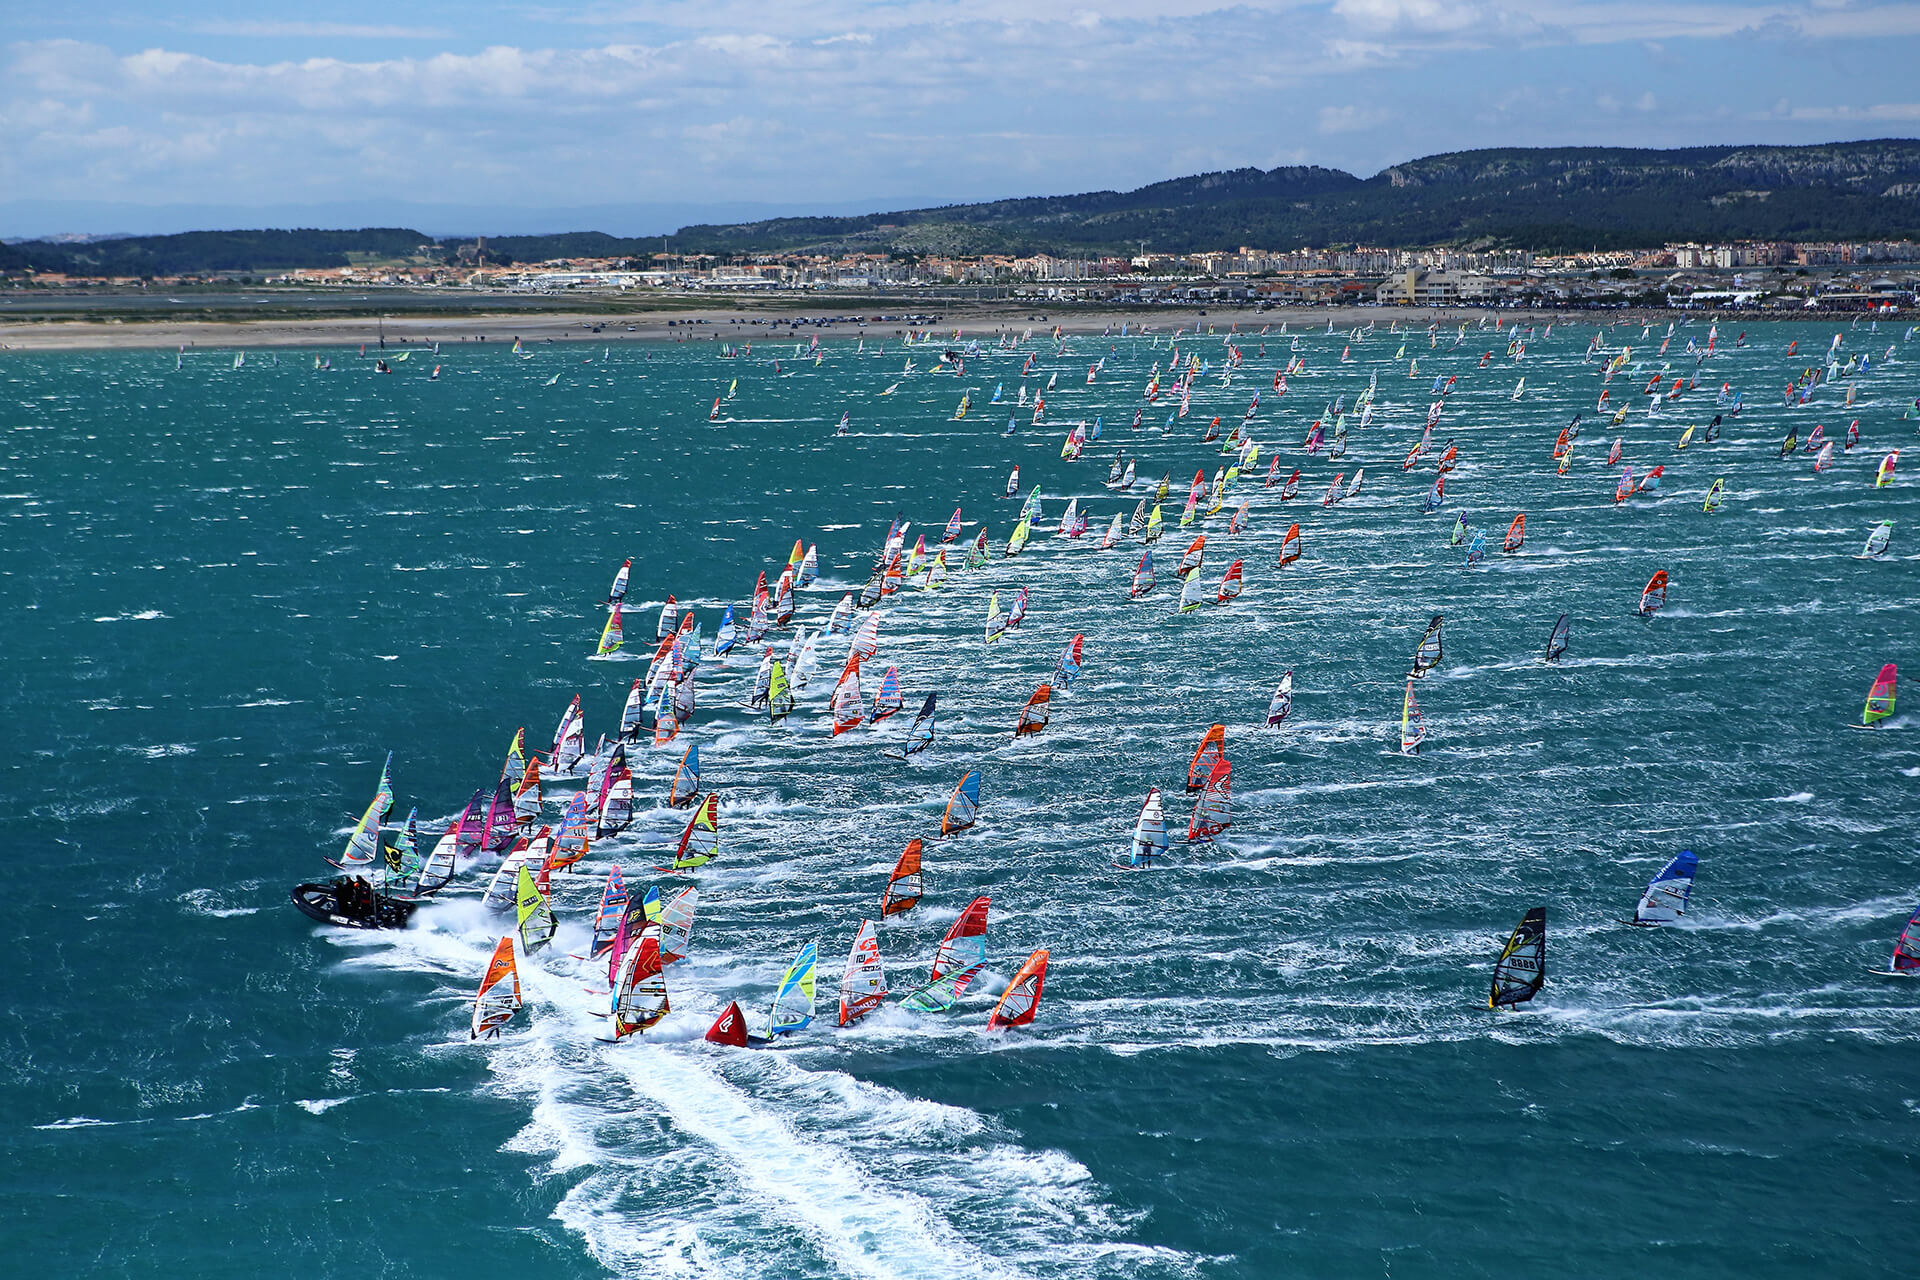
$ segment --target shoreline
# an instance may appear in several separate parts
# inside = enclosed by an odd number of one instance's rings
[[[384,335],[387,350],[451,343],[532,341],[637,342],[780,342],[788,331],[839,338],[904,336],[905,320],[875,321],[873,315],[901,313],[868,303],[853,307],[716,308],[630,312],[480,312],[446,315],[365,314],[260,320],[139,320],[115,316],[0,323],[0,353],[188,348],[371,347]],[[1289,335],[1319,330],[1398,322],[1403,330],[1476,324],[1490,314],[1508,324],[1637,324],[1685,318],[1723,320],[1730,325],[1768,320],[1825,319],[1825,314],[1809,312],[1782,316],[1645,309],[1590,311],[1453,307],[1425,308],[1370,306],[1284,307],[1269,310],[1217,305],[1142,310],[1031,308],[984,302],[927,299],[928,309],[912,313],[939,317],[917,329],[962,330],[962,340],[1033,328],[1037,334],[1058,324],[1064,332],[1083,336],[1128,324],[1131,333],[1168,334],[1198,322],[1224,337],[1231,325],[1248,336],[1285,321]],[[813,323],[834,316],[866,318],[864,326],[849,317],[834,323]]]

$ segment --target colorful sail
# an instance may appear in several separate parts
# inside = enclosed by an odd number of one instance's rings
[[[701,782],[701,771],[699,743],[689,745],[675,774],[667,800],[669,807],[683,808],[694,803],[699,794]]]
[[[1267,727],[1278,727],[1286,718],[1290,712],[1294,685],[1292,669],[1288,669],[1283,675],[1271,699],[1266,719]],[[1190,768],[1189,778],[1191,782],[1192,773]]]
[[[865,701],[859,678],[860,660],[856,655],[848,663],[835,687],[831,702],[834,736],[858,727],[864,720]]]
[[[795,704],[795,697],[791,678],[783,661],[775,659],[770,667],[767,697],[770,722],[778,723],[791,713]]]
[[[1662,569],[1653,575],[1644,589],[1638,607],[1638,613],[1643,617],[1649,617],[1665,605],[1668,585],[1668,572]]]
[[[1183,580],[1181,593],[1176,603],[1176,610],[1181,613],[1190,612],[1200,607],[1205,598],[1205,592],[1198,568],[1188,571]]]
[[[1492,1009],[1520,1004],[1532,999],[1543,986],[1546,974],[1546,923],[1544,906],[1530,909],[1513,931],[1495,965],[1488,1007]]]
[[[682,834],[670,870],[685,870],[699,867],[711,861],[719,851],[718,817],[719,813],[719,797],[717,792],[710,792],[702,802],[698,803]]]
[[[1030,697],[1024,708],[1014,731],[1014,737],[1036,734],[1045,729],[1050,720],[1051,685],[1043,683]]]
[[[693,929],[699,898],[697,886],[688,886],[660,902],[656,917],[660,930],[659,947],[662,966],[670,965],[686,957],[690,952],[691,933]]]
[[[791,1035],[810,1025],[815,1014],[817,947],[813,941],[803,945],[783,975],[772,1002],[769,1021],[769,1033],[774,1036]]]
[[[1284,567],[1300,558],[1302,547],[1300,527],[1297,521],[1290,526],[1280,548],[1279,565]]]
[[[1400,750],[1403,755],[1416,755],[1426,735],[1425,723],[1414,694],[1414,681],[1409,677],[1405,690],[1400,728]]]
[[[669,1010],[669,999],[659,947],[659,926],[649,924],[642,933],[638,942],[627,949],[614,984],[613,999],[608,1019],[609,1038],[615,1041],[651,1028],[663,1020]]]
[[[838,1026],[851,1025],[878,1007],[889,994],[882,965],[875,926],[872,921],[863,919],[856,934],[841,980],[838,1016]]]
[[[1144,551],[1134,573],[1130,587],[1130,598],[1137,599],[1153,590],[1156,583],[1151,548]]]
[[[1239,597],[1243,589],[1243,560],[1236,559],[1229,565],[1216,591],[1216,603],[1224,604]]]
[[[985,962],[990,896],[980,896],[973,900],[948,928],[939,945],[929,973],[929,981],[934,981],[955,970]]]
[[[923,894],[922,863],[922,841],[918,836],[910,839],[896,863],[883,894],[881,909],[883,919],[909,911],[919,902]]]
[[[477,993],[473,1007],[470,1039],[497,1038],[501,1030],[510,1020],[523,1003],[511,935],[499,939]]]
[[[987,1029],[993,1031],[1031,1024],[1036,1014],[1042,997],[1050,952],[1041,948],[1033,952],[1017,972],[1003,993],[990,1016]]]
[[[626,914],[629,903],[629,895],[618,865],[614,865],[609,871],[595,915],[589,953],[589,958],[597,958],[613,948],[620,924]]]
[[[1892,482],[1900,451],[1896,449],[1888,453],[1883,459],[1876,472],[1875,488],[1888,487]]]
[[[1410,672],[1412,676],[1419,677],[1436,667],[1443,660],[1443,632],[1444,616],[1440,614],[1433,615],[1413,658]]]
[[[1871,532],[1862,552],[1857,558],[1868,559],[1878,559],[1884,555],[1889,546],[1893,525],[1892,521],[1881,521]]]
[[[1509,528],[1503,541],[1503,551],[1510,554],[1520,551],[1524,545],[1525,537],[1526,516],[1523,512],[1516,515]]]
[[[942,836],[949,835],[968,829],[976,824],[979,801],[981,776],[977,770],[968,770],[962,776],[950,798],[942,819]]]
[[[1214,765],[1224,759],[1225,730],[1223,725],[1215,724],[1205,731],[1191,759],[1186,781],[1186,790],[1191,792],[1200,790],[1204,787]]]
[[[627,559],[617,573],[604,604],[617,605],[623,602],[626,592],[629,580],[631,566],[631,559]]]
[[[982,962],[953,970],[913,991],[899,1003],[901,1008],[923,1013],[942,1012],[951,1009],[973,981],[986,966]]]
[[[380,837],[381,829],[393,807],[394,797],[391,785],[390,772],[393,752],[388,752],[375,796],[364,811],[354,828],[339,861],[342,866],[369,866],[380,853]]]
[[[610,606],[608,617],[597,647],[596,656],[604,656],[617,651],[622,647],[623,639],[622,633],[621,604],[615,603]]]
[[[890,666],[885,673],[875,694],[868,723],[876,724],[900,710],[903,702],[897,666]]]
[[[1063,692],[1069,691],[1081,670],[1084,641],[1084,634],[1076,634],[1065,647],[1057,663],[1051,683]]]
[[[1636,908],[1634,923],[1644,925],[1671,923],[1683,914],[1689,902],[1697,870],[1697,857],[1691,851],[1683,851],[1669,862],[1649,883]]]
[[[587,790],[574,793],[565,811],[556,837],[550,865],[555,869],[570,867],[585,857],[589,849],[592,819],[588,811],[591,803]]]
[[[1211,840],[1230,826],[1229,810],[1231,791],[1231,763],[1223,758],[1213,763],[1191,815],[1187,837],[1188,841]]]
[[[1897,688],[1897,666],[1893,663],[1887,663],[1882,667],[1871,688],[1866,700],[1862,716],[1862,726],[1872,726],[1889,717],[1894,713]]]
[[[1920,908],[1916,908],[1896,942],[1889,965],[1889,972],[1905,974],[1920,970]]]
[[[542,892],[529,868],[522,863],[517,872],[515,902],[518,934],[523,949],[530,955],[549,943],[557,930],[557,925],[548,895]]]

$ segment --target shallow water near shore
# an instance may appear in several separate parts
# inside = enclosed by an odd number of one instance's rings
[[[310,354],[70,352],[0,356],[10,755],[0,802],[15,826],[16,971],[0,1086],[14,1129],[0,1242],[60,1274],[889,1277],[1332,1276],[1869,1274],[1920,1246],[1912,1151],[1920,1135],[1919,986],[1874,976],[1919,893],[1920,733],[1909,709],[1870,734],[1847,729],[1883,661],[1920,675],[1920,423],[1902,417],[1920,386],[1903,325],[1728,324],[1695,389],[1649,420],[1639,388],[1707,329],[1608,329],[1640,374],[1607,384],[1632,420],[1608,427],[1587,324],[1534,333],[1521,361],[1493,331],[1297,335],[1308,371],[1273,393],[1294,336],[1274,323],[1225,382],[1226,332],[1179,340],[1208,363],[1184,420],[1140,395],[1171,334],[1046,337],[969,357],[966,378],[928,372],[942,347],[826,339],[819,364],[776,342],[727,360],[711,345],[567,343],[414,352],[384,377],[352,349]],[[739,706],[758,652],[702,666],[694,722],[634,768],[641,819],[558,882],[559,942],[521,966],[528,1006],[498,1042],[468,1044],[468,1005],[502,923],[483,912],[473,871],[396,935],[318,928],[290,907],[289,886],[322,877],[393,750],[397,813],[437,827],[495,778],[516,725],[541,749],[576,691],[591,739],[613,728],[669,592],[713,628],[800,539],[819,546],[821,581],[798,598],[809,628],[863,580],[894,516],[934,543],[953,508],[1002,546],[1018,505],[1001,496],[1014,464],[1045,514],[1027,553],[886,601],[875,673],[897,663],[909,710],[940,691],[939,741],[908,765],[884,758],[908,717],[834,738],[826,708],[840,642],[781,727]],[[704,870],[692,956],[668,970],[673,1012],[638,1043],[601,1044],[594,968],[576,966],[607,865],[644,885],[685,819],[661,806],[682,744],[696,740],[722,803],[723,858]],[[1207,533],[1206,581],[1244,558],[1241,599],[1178,616],[1169,563],[1195,531],[1168,530],[1157,593],[1127,600],[1139,544],[1098,551],[1105,523],[1170,472],[1169,524],[1193,472],[1225,461],[1201,430],[1238,421],[1258,389],[1250,434],[1303,476],[1296,500],[1242,478]],[[954,1013],[831,1027],[831,989],[903,843],[927,836],[927,901],[880,932],[892,985],[909,990],[966,901],[991,894],[990,972]],[[1113,869],[1149,785],[1184,835],[1186,758],[1214,722],[1234,762],[1233,827],[1148,875]],[[820,942],[824,1017],[779,1053],[730,1052],[700,1039],[728,999],[762,1011],[795,947]],[[1536,903],[1549,913],[1549,983],[1523,1013],[1486,1011],[1488,969],[1508,931]],[[1645,881],[1684,847],[1702,862],[1692,910],[1671,929],[1625,928]],[[1431,735],[1417,758],[1396,752],[1407,661],[1432,614],[1445,614],[1446,660],[1417,689]],[[1403,473],[1438,374],[1460,375],[1433,438],[1460,448],[1441,511],[1422,514],[1434,459]],[[1375,415],[1337,462],[1299,449],[1311,420],[1379,375]],[[1035,1026],[989,1037],[991,1000],[1032,949],[1053,957]],[[1011,741],[1018,710],[1078,632],[1086,668],[1039,737]],[[1874,367],[1790,410],[1779,392],[1838,333]],[[608,581],[632,557],[628,653],[592,661]],[[1821,473],[1778,441],[1859,419],[1862,443]],[[938,841],[941,807],[964,768],[983,771],[980,825]],[[1672,449],[1726,381],[1747,401],[1717,442]],[[1032,612],[1001,644],[980,643],[988,593],[1028,587]],[[1661,496],[1614,504],[1613,437],[1636,472],[1666,466]],[[1470,570],[1446,539],[1457,512],[1489,534],[1489,561]],[[1644,622],[1634,604],[1656,568],[1672,575],[1668,607]],[[1048,417],[1009,407],[1034,352]],[[1284,669],[1297,692],[1281,729],[1258,727]],[[1103,427],[1078,463],[1059,457],[1066,422]],[[1137,458],[1141,483],[1123,496],[1102,487],[1112,458]],[[1576,411],[1586,418],[1564,477],[1550,447]],[[1068,496],[1092,514],[1086,538],[1053,534]],[[1877,520],[1896,522],[1884,560],[1854,558]],[[1565,660],[1536,660],[1561,612],[1573,623]],[[1327,481],[1365,466],[1360,493],[1323,508]],[[1516,512],[1528,513],[1524,551],[1497,550]],[[1876,490],[1874,467],[1897,447],[1905,470]],[[1274,566],[1291,521],[1306,555]]]

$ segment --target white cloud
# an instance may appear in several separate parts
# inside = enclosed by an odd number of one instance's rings
[[[1366,30],[1380,32],[1405,31],[1424,33],[1449,33],[1462,31],[1484,22],[1487,14],[1481,5],[1470,0],[1335,0],[1332,10],[1334,14]]]
[[[1791,108],[1789,114],[1792,119],[1834,121],[1907,121],[1920,120],[1920,103],[1883,103],[1864,107],[1844,106],[1816,106]]]

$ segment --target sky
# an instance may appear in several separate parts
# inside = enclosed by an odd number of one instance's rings
[[[181,6],[115,0],[0,4],[0,235],[399,221],[431,233],[579,229],[653,235],[689,221],[780,212],[881,210],[996,197],[1117,189],[1228,167],[1320,164],[1368,176],[1400,160],[1472,147],[1798,143],[1920,135],[1920,1],[1610,0],[1111,0],[1054,6],[1035,0],[811,0],[808,4],[697,0],[534,2],[199,0]]]

